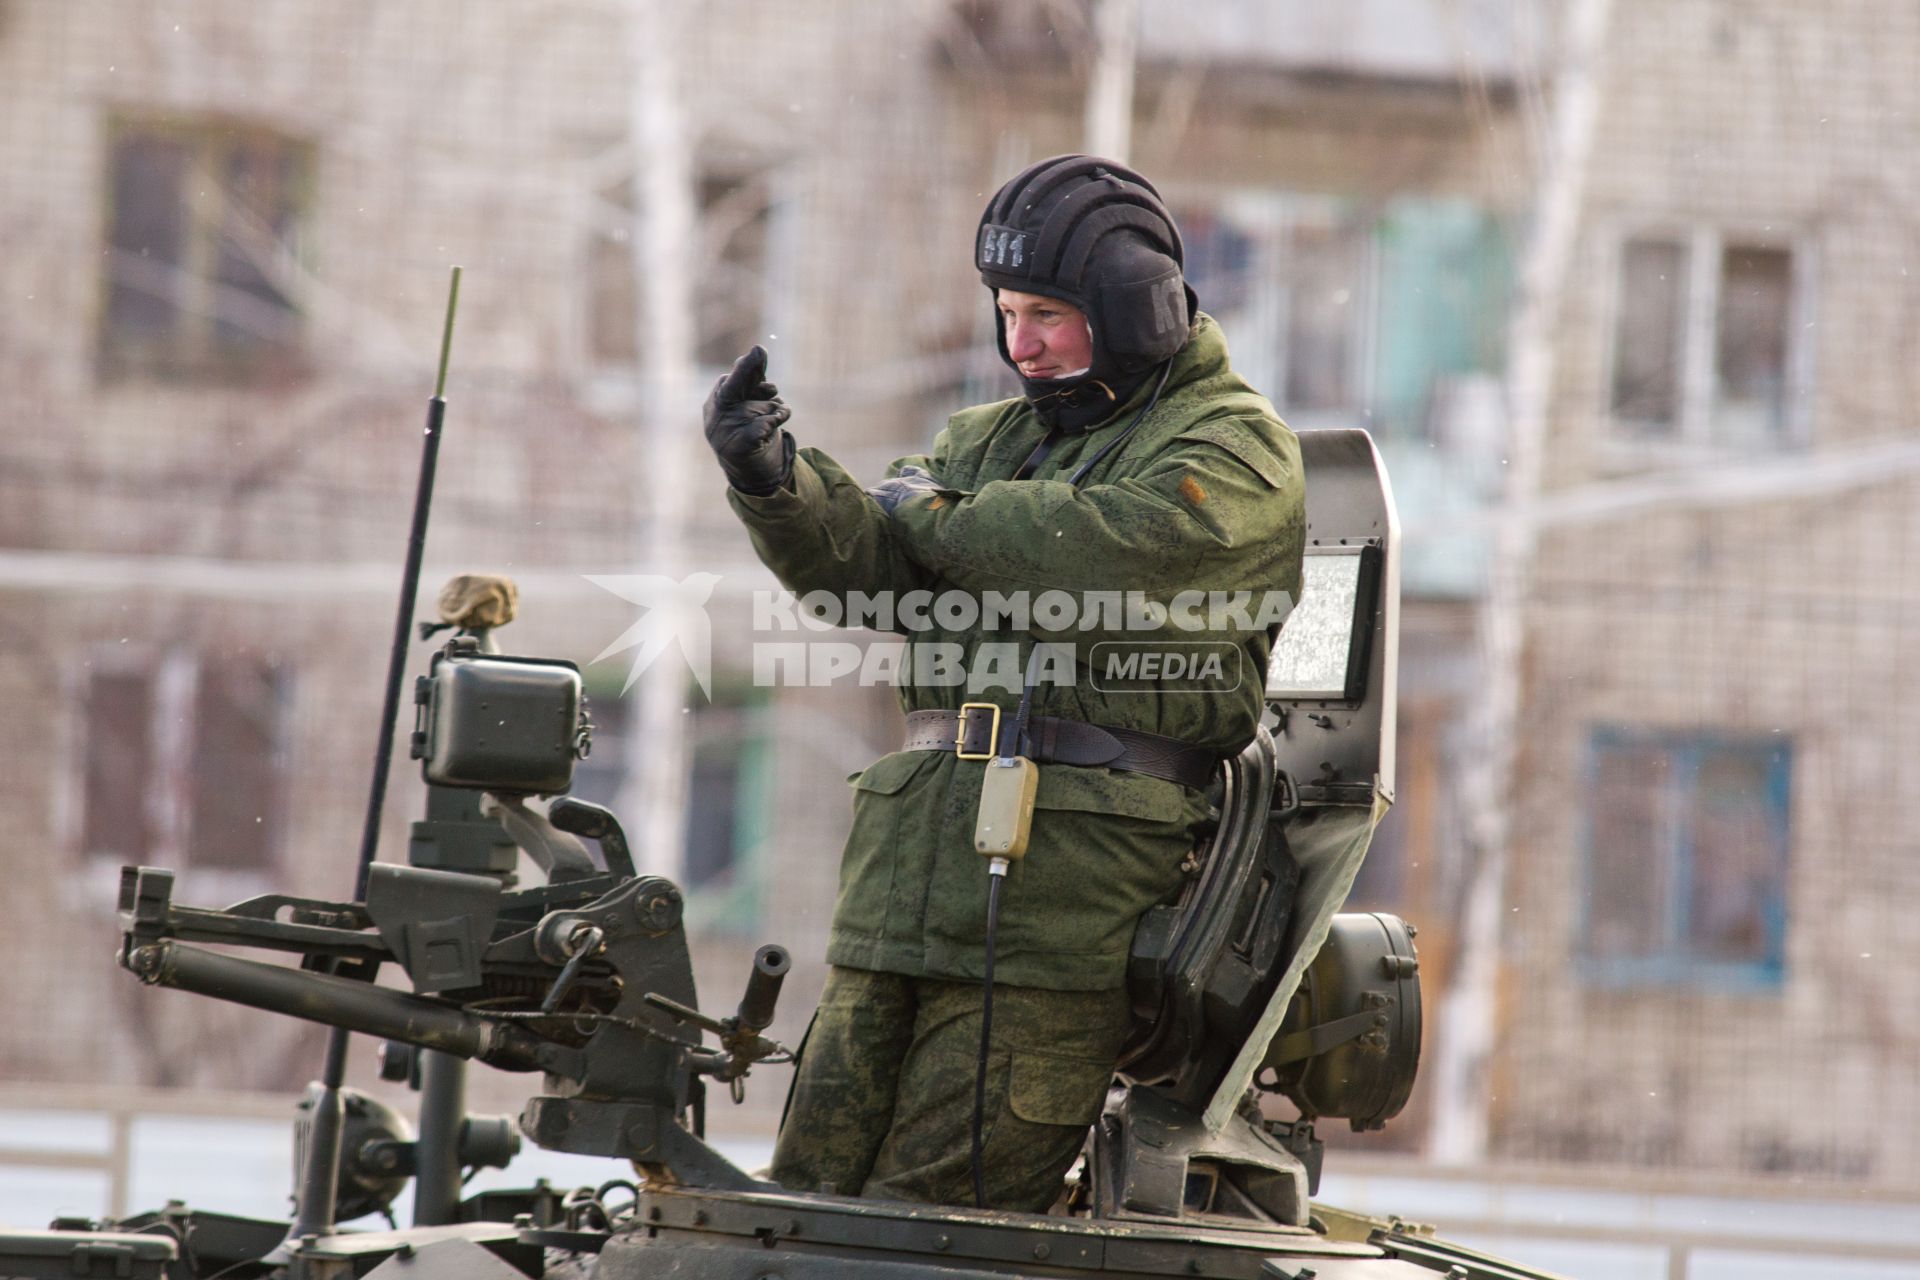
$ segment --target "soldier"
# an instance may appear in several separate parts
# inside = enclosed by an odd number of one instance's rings
[[[956,413],[928,455],[901,459],[870,489],[817,449],[797,449],[758,346],[718,382],[705,408],[705,432],[730,483],[729,499],[763,560],[793,592],[1076,593],[1083,602],[1130,591],[1163,602],[1178,592],[1298,593],[1305,521],[1298,443],[1267,402],[1232,371],[1223,335],[1184,282],[1181,237],[1155,189],[1136,172],[1091,156],[1064,156],[1030,166],[995,194],[979,224],[975,262],[994,302],[1002,358],[1017,372],[1025,396]],[[1125,969],[1134,926],[1145,909],[1178,893],[1209,804],[1203,793],[1215,766],[1254,736],[1272,628],[1210,617],[1178,637],[1238,650],[1233,677],[1201,688],[1150,679],[1098,687],[1087,643],[1119,634],[1095,607],[1072,631],[914,630],[908,643],[958,645],[971,657],[989,644],[1075,643],[1075,679],[1037,684],[1020,753],[1040,765],[1028,852],[1007,874],[1000,912],[982,1130],[986,1205],[1045,1212],[1099,1113],[1131,1024]],[[961,715],[965,686],[903,683],[908,741],[858,776],[828,954],[832,971],[802,1053],[772,1172],[788,1188],[939,1203],[973,1203],[970,1146],[987,956],[988,870],[973,842],[991,715]],[[1003,686],[984,696],[1010,720],[1022,698]]]

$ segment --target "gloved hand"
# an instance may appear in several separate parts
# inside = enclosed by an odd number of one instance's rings
[[[866,490],[890,517],[900,504],[917,496],[929,495],[947,489],[932,474],[918,467],[909,465],[902,468],[899,473]]]
[[[769,354],[757,344],[736,361],[730,372],[719,379],[704,406],[704,433],[732,487],[755,497],[770,495],[785,485],[791,473],[794,450],[792,438],[781,428],[790,416],[790,408],[779,398],[776,386],[764,380]]]

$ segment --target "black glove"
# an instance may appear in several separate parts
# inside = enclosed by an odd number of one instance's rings
[[[900,504],[913,498],[942,491],[945,487],[930,473],[918,467],[909,465],[902,468],[898,474],[865,490],[890,517]]]
[[[749,495],[766,496],[785,486],[791,474],[794,449],[792,438],[781,428],[790,416],[790,408],[778,398],[777,388],[764,380],[768,356],[764,348],[757,344],[736,361],[731,371],[719,379],[704,406],[704,432],[731,486]]]

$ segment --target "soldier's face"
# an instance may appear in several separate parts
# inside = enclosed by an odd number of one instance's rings
[[[1003,324],[1008,352],[1023,377],[1034,379],[1052,379],[1076,375],[1090,368],[1092,357],[1092,337],[1086,316],[1080,309],[1055,298],[1003,289],[997,291],[997,304]]]

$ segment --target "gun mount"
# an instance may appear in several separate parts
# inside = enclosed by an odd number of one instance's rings
[[[213,912],[172,903],[172,874],[151,867],[124,873],[120,905],[126,922],[121,962],[145,982],[220,998],[514,1071],[544,1073],[544,1090],[529,1101],[519,1123],[531,1139],[553,1150],[630,1159],[647,1171],[690,1186],[758,1186],[711,1150],[699,1137],[704,1075],[735,1083],[757,1061],[784,1060],[785,1050],[762,1035],[788,961],[781,948],[764,948],[745,1002],[752,1016],[724,1022],[699,1015],[678,889],[665,879],[600,874],[514,891],[489,877],[417,868],[376,866],[365,903],[344,903],[271,895]],[[292,968],[213,951],[206,942],[299,953],[304,967]],[[372,985],[367,977],[387,963],[406,971],[413,992]],[[703,1048],[702,1029],[720,1033],[722,1049]],[[551,819],[526,808],[524,820],[552,826]]]

